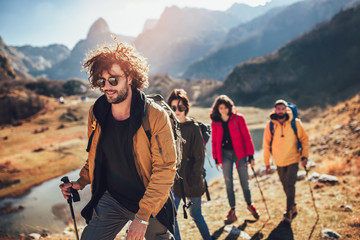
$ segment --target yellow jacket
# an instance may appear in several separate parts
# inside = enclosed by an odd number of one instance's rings
[[[148,221],[151,215],[156,216],[163,207],[169,196],[169,192],[174,180],[176,169],[175,165],[176,159],[176,154],[174,140],[171,130],[171,124],[168,116],[164,109],[152,101],[148,108],[149,121],[152,136],[150,145],[146,133],[141,125],[133,136],[133,153],[136,167],[139,175],[144,184],[146,190],[143,197],[139,203],[139,210],[136,214],[139,218]],[[92,190],[92,195],[96,194],[94,187],[94,176],[96,152],[98,143],[101,133],[101,127],[97,121],[92,121],[92,113],[94,106],[91,106],[88,119],[88,136],[90,137],[94,127],[95,131],[93,135],[86,163],[80,171],[80,178],[77,180],[83,189],[87,184],[91,184]]]
[[[300,119],[296,119],[297,133],[299,139],[302,145],[302,153],[298,152],[297,145],[297,139],[295,134],[291,126],[291,120],[293,119],[293,115],[291,109],[287,108],[287,113],[289,117],[282,125],[280,122],[272,118],[274,113],[270,114],[270,120],[274,125],[274,133],[272,145],[272,150],[270,153],[270,145],[271,137],[270,126],[270,122],[266,125],[264,132],[263,141],[264,157],[264,161],[266,166],[270,165],[270,155],[272,154],[274,162],[277,166],[282,167],[290,165],[299,162],[302,156],[307,157],[308,159],[309,140],[308,136],[305,132]]]

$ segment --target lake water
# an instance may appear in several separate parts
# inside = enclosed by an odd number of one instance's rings
[[[0,207],[10,204],[14,207],[21,206],[25,207],[22,210],[5,215],[0,215],[0,228],[4,233],[12,235],[18,235],[22,233],[30,234],[29,233],[46,231],[50,233],[62,232],[68,225],[68,223],[72,224],[72,222],[68,202],[63,198],[58,186],[61,182],[59,177],[32,188],[28,194],[18,198],[7,198],[0,201]],[[211,148],[211,138],[207,145],[207,156],[205,160],[205,167],[207,174],[206,178],[208,182],[222,176],[222,173],[217,171],[212,157]],[[80,212],[89,200],[90,196],[90,187],[86,187],[83,191],[79,191],[81,199],[80,202],[73,203],[73,205],[78,226],[86,225],[80,214]],[[251,133],[256,151],[255,158],[262,147],[263,130],[261,129],[251,131]],[[79,170],[77,170],[66,174],[70,180],[76,180],[78,177]]]

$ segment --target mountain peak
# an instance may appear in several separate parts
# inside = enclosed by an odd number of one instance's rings
[[[96,36],[97,35],[106,33],[110,33],[110,31],[109,27],[107,23],[103,18],[100,18],[96,20],[90,28],[89,32],[88,33],[87,38],[92,38],[92,36]]]

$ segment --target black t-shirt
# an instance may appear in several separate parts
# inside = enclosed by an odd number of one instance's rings
[[[145,191],[145,188],[137,172],[132,151],[132,136],[129,136],[130,119],[119,121],[115,120],[110,110],[110,112],[108,116],[104,127],[102,139],[102,151],[104,159],[107,187],[107,189],[112,196],[122,205],[129,210],[135,213],[139,210],[139,202],[143,196]]]
[[[225,122],[226,121],[221,120],[222,124],[223,132],[222,144],[222,148],[229,150],[232,150],[233,148],[231,137],[229,129],[228,122],[229,120]]]

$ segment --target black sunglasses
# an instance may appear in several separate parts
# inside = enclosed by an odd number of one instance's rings
[[[120,75],[118,76],[112,76],[107,79],[107,80],[111,86],[115,86],[117,85],[119,81],[118,80],[119,77],[122,77],[126,75]],[[96,82],[97,86],[101,88],[105,87],[105,85],[106,79],[102,78],[99,78]]]
[[[178,110],[180,111],[178,112],[183,112],[187,109],[186,108],[185,106],[178,105],[180,106],[171,106],[171,108],[175,113],[177,109]]]

